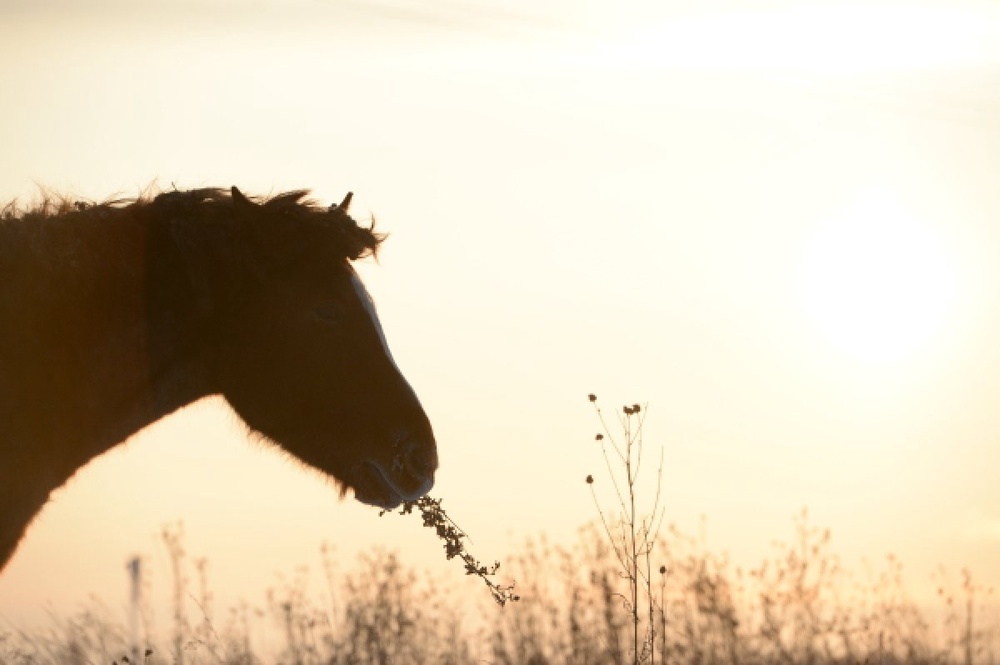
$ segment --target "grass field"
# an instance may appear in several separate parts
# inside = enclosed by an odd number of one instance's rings
[[[337,575],[325,551],[327,589],[306,589],[304,576],[292,575],[284,589],[274,589],[260,606],[241,605],[220,614],[214,612],[203,561],[188,561],[177,533],[167,531],[165,541],[178,567],[174,580],[178,606],[169,618],[167,634],[157,636],[144,617],[139,628],[146,663],[457,664],[595,664],[645,662],[713,665],[719,663],[996,663],[1000,652],[1000,627],[987,590],[977,587],[967,572],[953,587],[941,587],[939,612],[919,608],[903,586],[901,561],[891,556],[862,580],[843,569],[831,550],[829,532],[810,525],[804,513],[796,519],[794,543],[775,547],[774,556],[749,571],[733,567],[725,555],[705,551],[696,540],[668,527],[655,545],[658,564],[649,587],[654,597],[641,601],[639,650],[635,650],[627,581],[599,523],[584,526],[574,547],[549,546],[543,538],[527,543],[522,553],[503,564],[518,583],[519,600],[500,608],[483,592],[471,617],[470,601],[449,591],[449,580],[432,578],[404,565],[394,552],[363,554],[351,569]],[[54,617],[51,628],[35,635],[0,631],[0,664],[123,663],[130,653],[125,623],[96,602],[75,616]]]
[[[645,410],[634,404],[618,414],[614,428],[597,409],[601,430],[596,436],[607,461],[607,477],[584,479],[614,491],[593,494],[598,518],[582,527],[574,545],[550,545],[544,536],[528,541],[519,553],[503,562],[504,577],[518,581],[513,591],[493,579],[493,566],[481,566],[464,548],[463,535],[433,500],[419,502],[424,524],[436,530],[448,555],[491,586],[474,597],[457,591],[456,577],[438,578],[406,566],[394,552],[379,551],[363,554],[349,570],[339,571],[328,548],[322,551],[324,589],[309,588],[307,570],[298,570],[256,606],[245,603],[219,614],[215,609],[205,560],[186,557],[181,528],[165,528],[162,540],[172,566],[160,575],[172,579],[173,603],[166,630],[154,623],[148,601],[137,602],[129,624],[98,603],[72,616],[53,616],[50,628],[32,635],[0,627],[0,665],[116,663],[347,665],[384,664],[604,665],[632,663],[701,665],[732,664],[995,664],[1000,654],[1000,614],[989,589],[981,587],[965,569],[957,580],[939,570],[937,607],[918,604],[905,587],[902,559],[889,555],[876,567],[859,572],[845,569],[833,549],[829,530],[812,525],[805,509],[793,520],[793,539],[775,543],[770,556],[749,568],[736,567],[725,553],[710,552],[703,541],[664,523],[659,489],[662,467],[649,462],[650,448],[643,448],[642,429]],[[653,497],[651,505],[641,506],[639,495]]]

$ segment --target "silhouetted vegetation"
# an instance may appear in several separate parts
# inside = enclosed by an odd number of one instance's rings
[[[405,566],[394,553],[379,551],[362,555],[351,570],[338,575],[326,548],[322,551],[327,589],[309,589],[306,569],[297,570],[259,606],[240,605],[221,617],[214,616],[208,587],[202,580],[191,590],[187,574],[204,579],[205,562],[185,560],[174,532],[173,546],[180,576],[173,579],[178,596],[194,599],[198,613],[173,612],[167,636],[152,635],[144,628],[142,649],[152,652],[138,661],[151,664],[174,663],[343,665],[400,664],[591,665],[633,662],[634,629],[628,582],[599,522],[584,526],[574,546],[552,545],[542,537],[532,540],[507,564],[517,577],[522,601],[500,608],[484,594],[477,602],[458,596],[448,579],[434,579]],[[670,526],[655,544],[659,557],[650,586],[655,598],[654,640],[639,650],[640,662],[716,665],[741,663],[884,664],[997,663],[1000,629],[988,609],[989,594],[965,571],[957,587],[941,587],[942,619],[933,622],[904,589],[901,561],[889,555],[869,581],[854,579],[830,550],[831,533],[810,524],[804,511],[795,519],[795,540],[775,547],[773,555],[748,571],[732,565],[726,555],[707,551],[699,541]],[[69,618],[54,617],[51,627],[39,634],[0,631],[0,665],[123,663],[130,654],[126,630],[108,608],[97,603]]]
[[[614,435],[598,409],[602,430],[595,438],[602,446],[615,501],[613,510],[605,509],[594,493],[599,519],[582,527],[574,545],[550,544],[543,535],[530,541],[504,567],[518,583],[519,602],[513,603],[512,589],[491,581],[495,568],[484,567],[464,549],[462,532],[449,520],[436,499],[407,504],[404,514],[418,508],[425,523],[444,541],[446,558],[461,557],[467,574],[483,578],[492,596],[460,597],[454,578],[438,579],[406,567],[393,552],[377,551],[361,555],[352,570],[339,574],[329,548],[322,548],[324,590],[309,589],[309,572],[303,567],[269,592],[262,606],[239,605],[222,618],[215,616],[206,560],[186,558],[180,526],[165,528],[162,538],[170,559],[174,602],[168,637],[158,635],[151,625],[148,608],[140,608],[141,647],[132,653],[126,631],[99,602],[70,618],[53,617],[51,628],[34,635],[0,629],[0,665],[112,663],[254,665],[261,663],[296,665],[484,665],[595,665],[635,663],[693,665],[777,664],[796,665],[996,664],[1000,648],[1000,627],[990,590],[977,585],[967,569],[956,586],[942,570],[938,572],[940,611],[919,606],[905,588],[902,561],[891,555],[862,578],[845,569],[831,547],[831,532],[812,524],[805,509],[795,517],[793,540],[775,543],[770,557],[745,570],[671,524],[662,530],[658,467],[648,514],[637,501],[645,409],[632,405],[621,410],[621,435]],[[591,475],[584,480],[592,488],[600,482]]]
[[[493,579],[500,568],[500,562],[496,561],[490,566],[484,565],[467,550],[464,542],[468,537],[445,512],[439,499],[425,496],[413,501],[404,501],[400,511],[402,515],[412,514],[415,508],[419,510],[424,527],[433,529],[439,539],[443,540],[446,559],[458,558],[463,562],[466,575],[479,577],[486,585],[496,603],[502,608],[507,602],[515,602],[521,599],[514,592],[514,584],[500,585]],[[382,516],[391,511],[382,510],[378,515]]]

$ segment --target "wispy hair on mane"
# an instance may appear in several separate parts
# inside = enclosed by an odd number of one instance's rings
[[[114,195],[99,202],[77,196],[55,192],[40,186],[38,195],[28,206],[22,206],[17,198],[10,200],[0,208],[0,220],[9,221],[22,219],[29,220],[46,219],[91,209],[120,209],[138,203],[150,201],[159,193],[148,189],[141,192],[136,196],[126,196]]]
[[[146,191],[135,197],[115,197],[96,202],[42,190],[39,200],[24,208],[14,199],[0,208],[0,222],[55,220],[61,218],[80,220],[116,216],[130,216],[156,219],[161,217],[218,220],[243,216],[280,218],[282,224],[299,224],[332,238],[350,260],[375,255],[386,235],[375,231],[373,217],[369,226],[361,226],[337,205],[326,207],[308,197],[309,189],[293,190],[268,196],[246,196],[236,189],[201,188],[189,190]]]

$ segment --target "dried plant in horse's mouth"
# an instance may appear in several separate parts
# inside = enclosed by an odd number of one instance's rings
[[[519,601],[520,597],[514,593],[514,583],[502,587],[490,578],[495,575],[500,566],[500,562],[496,560],[492,566],[484,566],[466,550],[462,541],[468,537],[445,512],[441,505],[441,500],[425,496],[413,501],[405,501],[402,505],[399,514],[403,515],[412,513],[414,508],[419,508],[424,526],[435,530],[439,538],[443,540],[447,559],[458,557],[464,562],[466,574],[480,577],[488,587],[495,602],[502,607],[509,601]],[[391,511],[381,510],[379,516]]]

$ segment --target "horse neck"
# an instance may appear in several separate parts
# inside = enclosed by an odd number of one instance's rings
[[[0,569],[12,536],[2,531],[10,527],[19,533],[55,488],[59,487],[80,467],[170,411],[200,396],[196,379],[159,386],[157,375],[169,375],[171,347],[163,336],[151,335],[148,301],[155,289],[149,265],[158,264],[157,275],[166,272],[160,244],[148,225],[123,214],[109,219],[55,219],[0,224],[0,489]],[[177,326],[183,326],[183,316],[169,319]],[[151,338],[156,349],[151,355]]]

